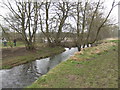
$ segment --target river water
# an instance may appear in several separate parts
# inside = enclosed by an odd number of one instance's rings
[[[38,60],[36,60],[32,62],[25,64],[14,67],[11,69],[6,69],[0,70],[0,78],[2,78],[2,86],[0,86],[0,88],[22,88],[32,84],[34,81],[38,79],[38,77],[39,77],[45,74],[51,69],[57,65],[61,62],[66,60],[72,55],[79,50],[76,48],[72,48],[70,49],[66,48],[65,47],[66,51],[62,53],[51,57]]]

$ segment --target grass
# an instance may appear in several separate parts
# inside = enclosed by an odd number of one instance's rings
[[[38,50],[34,52],[30,52],[24,53],[26,54],[21,56],[17,55],[3,59],[2,62],[2,69],[8,69],[13,67],[19,65],[30,62],[34,60],[43,58],[47,57],[60,53],[64,51],[64,48],[60,47],[53,47],[55,48],[47,47],[42,47],[38,49]]]
[[[60,53],[64,51],[64,48],[60,47],[56,47],[52,48],[47,46],[47,45],[41,43],[37,43],[37,45],[38,49],[36,51],[32,52],[33,51],[29,51],[25,53],[23,52],[25,51],[23,51],[19,52],[20,49],[18,48],[25,48],[25,46],[23,42],[17,42],[17,46],[14,46],[12,49],[9,45],[9,42],[8,44],[7,42],[8,46],[4,47],[2,43],[2,48],[6,50],[10,50],[12,51],[8,53],[11,53],[16,50],[18,49],[19,50],[15,53],[19,53],[17,54],[12,53],[15,54],[11,56],[7,56],[7,57],[2,59],[2,62],[0,62],[0,67],[2,64],[2,68],[0,69],[9,69],[15,66],[16,66],[30,62],[34,60],[43,58],[47,57]],[[23,55],[19,55],[20,53],[24,53],[24,54]]]
[[[118,88],[118,47],[117,42],[119,42],[115,40],[113,41],[108,41],[103,43],[98,46],[90,48],[83,49],[81,52],[75,53],[75,55],[68,60],[58,65],[47,73],[48,74],[44,75],[37,80],[30,86],[26,87],[29,88]]]
[[[13,45],[13,43],[7,42],[7,46],[4,46],[2,42],[0,46],[0,47],[5,48],[11,48],[10,45],[10,43],[13,47],[14,48],[21,47],[25,47],[24,43],[19,41],[17,43],[16,41],[16,46]]]

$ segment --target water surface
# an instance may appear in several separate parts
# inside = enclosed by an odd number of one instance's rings
[[[72,48],[70,49],[66,48],[65,47],[66,51],[62,53],[51,57],[38,60],[25,64],[14,67],[11,69],[6,69],[0,70],[0,78],[2,78],[2,88],[22,88],[32,84],[34,81],[38,79],[38,77],[39,77],[45,74],[51,69],[57,65],[61,62],[67,60],[70,56],[74,54],[74,52],[77,52],[78,51],[77,48]],[[1,85],[0,87],[1,89]]]

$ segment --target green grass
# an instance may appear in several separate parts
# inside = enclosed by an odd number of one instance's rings
[[[8,69],[18,65],[30,62],[34,60],[43,58],[55,55],[56,54],[60,53],[64,51],[64,48],[60,47],[53,47],[55,48],[47,47],[41,47],[41,49],[40,47],[38,51],[37,49],[37,51],[33,53],[34,52],[29,52],[22,56],[19,56],[9,57],[2,60],[2,69]]]
[[[112,42],[113,43],[118,41],[111,41],[107,43],[102,45],[97,46],[100,51],[100,53],[94,53],[94,54],[91,52],[95,51],[95,48],[91,48],[85,49],[85,50],[82,55],[80,54],[75,55],[74,57],[78,58],[78,60],[75,60],[71,58],[68,60],[58,65],[50,71],[45,75],[44,75],[37,80],[30,86],[26,87],[29,88],[117,88],[118,86],[118,46],[113,44],[108,44]],[[79,60],[79,58],[83,57],[81,58],[85,60]],[[104,49],[106,50],[107,48],[107,51],[104,51]]]
[[[119,43],[120,43],[120,40],[110,40],[110,42]]]
[[[23,42],[17,42],[16,45],[18,47],[24,47],[25,46]]]
[[[0,47],[5,48],[11,48],[10,45],[14,46],[13,47],[14,48],[21,47],[25,47],[24,43],[19,41],[15,43],[17,44],[16,45],[15,47],[13,43],[14,42],[7,42],[7,46],[4,46],[3,43],[0,45]]]

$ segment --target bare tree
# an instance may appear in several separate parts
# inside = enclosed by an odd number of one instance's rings
[[[11,28],[17,32],[22,35],[26,48],[26,49],[30,50],[35,48],[34,45],[35,40],[34,40],[37,29],[38,25],[37,27],[38,19],[38,10],[39,8],[36,1],[35,3],[29,2],[18,2],[15,0],[15,3],[16,9],[13,8],[11,3],[8,0],[8,4],[4,3],[2,3],[6,6],[4,7],[7,7],[10,12],[12,16],[11,16],[8,18],[5,17],[1,15],[0,16],[3,17],[4,20],[8,23]],[[14,24],[12,23],[13,21],[14,23]]]
[[[12,49],[13,46],[12,41],[10,37],[10,34],[6,31],[8,31],[8,28],[7,27],[3,27],[0,23],[1,30],[2,28],[2,33],[3,33],[5,38],[9,41],[9,45]]]
[[[101,21],[103,22],[99,23],[101,24],[95,23],[98,24],[98,28],[96,28],[95,33],[96,31],[95,38],[92,39],[95,39],[90,41],[89,39],[90,37],[90,32],[91,32],[93,25],[94,20],[95,22],[95,17],[97,13],[98,11],[99,13],[99,8],[101,4],[100,5],[101,1],[99,0],[96,7],[95,11],[93,13],[92,17],[90,18],[92,18],[89,25],[87,39],[86,38],[87,42],[87,46],[89,46],[89,44],[91,44],[95,43],[95,42],[97,39],[99,33],[102,28],[102,26],[103,28],[108,19],[113,9],[116,5],[115,6],[115,1],[113,1],[112,6],[109,12],[105,18],[103,18],[105,19]],[[103,19],[102,17],[101,19]],[[102,7],[102,9],[103,9],[103,8]]]
[[[82,45],[86,42],[84,40],[84,36],[86,24],[86,10],[87,12],[88,1],[86,1],[83,5],[83,3],[78,1],[77,3],[76,1],[76,5],[73,7],[75,7],[75,11],[73,12],[76,14],[72,14],[72,17],[75,19],[76,23],[76,28],[77,38],[76,42],[78,42],[76,44],[78,48],[78,51],[81,51]]]
[[[62,29],[65,23],[66,18],[67,20],[68,14],[71,8],[71,4],[68,2],[64,2],[63,0],[62,4],[60,1],[59,3],[55,5],[58,11],[56,12],[58,19],[57,17],[58,21],[56,24],[58,24],[58,30],[56,34],[55,41],[56,45],[60,45],[60,43],[62,39],[63,38],[60,38],[62,33]],[[59,25],[58,23],[59,21]]]
[[[49,21],[50,21],[49,16],[49,11],[51,4],[51,2],[46,1],[44,4],[42,1],[41,7],[43,7],[42,12],[45,12],[45,23],[43,23],[44,21],[44,17],[43,19],[41,13],[42,15],[41,10],[40,8],[39,11],[39,15],[40,19],[39,17],[40,22],[40,26],[42,33],[46,36],[47,40],[49,46],[51,46],[51,38],[50,34]],[[45,25],[45,31],[43,27],[43,26]]]

